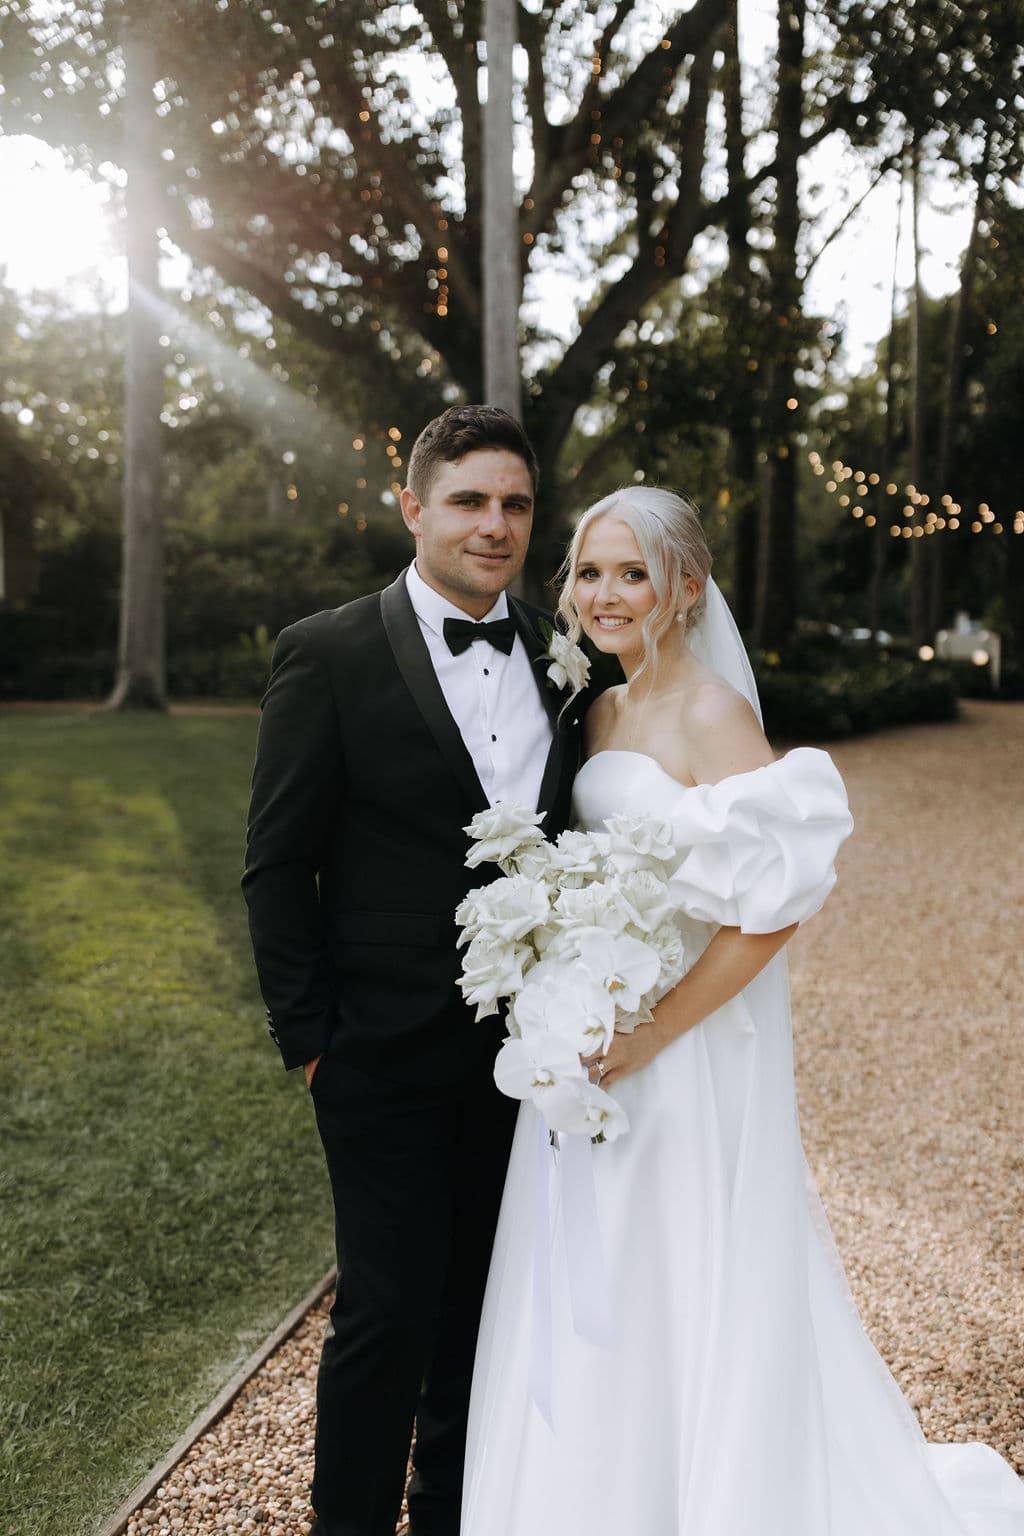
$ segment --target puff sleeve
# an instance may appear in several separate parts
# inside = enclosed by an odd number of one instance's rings
[[[768,766],[728,777],[717,783],[692,787],[679,797],[672,816],[673,839],[681,860],[670,878],[670,892],[682,911],[695,920],[737,927],[747,933],[767,933],[807,919],[820,909],[835,881],[834,859],[853,825],[842,780],[827,752],[799,747]]]

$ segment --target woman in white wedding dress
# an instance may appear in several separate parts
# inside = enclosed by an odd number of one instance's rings
[[[629,1133],[588,1150],[593,1187],[582,1207],[534,1107],[523,1104],[511,1158],[479,1339],[470,1423],[461,1536],[1024,1536],[1024,1487],[994,1450],[984,1445],[928,1446],[889,1372],[862,1330],[802,1150],[796,1108],[784,944],[796,925],[819,910],[834,880],[833,857],[852,825],[841,780],[825,752],[799,748],[775,762],[762,732],[750,666],[724,601],[710,578],[710,558],[694,508],[666,491],[631,487],[600,502],[582,517],[567,559],[562,605],[573,639],[583,630],[601,650],[618,656],[628,682],[601,695],[586,718],[587,758],[575,782],[575,821],[587,830],[624,811],[670,820],[680,863],[672,882],[681,933],[696,962],[644,1027],[621,1036],[591,1069],[629,1114]],[[597,1211],[580,1274],[580,1220]],[[586,1320],[603,1312],[609,1323],[600,1339]]]

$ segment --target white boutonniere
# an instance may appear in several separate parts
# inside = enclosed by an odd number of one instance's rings
[[[587,685],[590,673],[590,662],[581,648],[571,643],[567,636],[553,630],[545,656],[550,662],[546,676],[558,690],[570,688],[577,693]]]

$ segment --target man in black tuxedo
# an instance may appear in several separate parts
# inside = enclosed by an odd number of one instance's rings
[[[298,622],[280,634],[261,719],[243,881],[258,972],[273,1036],[288,1068],[304,1067],[327,1159],[335,1208],[339,1279],[319,1370],[313,1536],[395,1536],[414,1421],[417,1439],[409,1501],[412,1536],[458,1536],[468,1399],[479,1313],[517,1106],[494,1086],[491,1067],[503,1030],[494,1018],[477,1024],[458,991],[455,910],[467,891],[498,871],[465,869],[466,825],[477,811],[504,798],[544,810],[550,837],[566,826],[579,747],[579,710],[548,682],[544,616],[504,591],[522,567],[531,528],[537,468],[532,448],[515,419],[491,406],[453,407],[428,425],[413,447],[401,513],[416,542],[416,562],[386,590]]]

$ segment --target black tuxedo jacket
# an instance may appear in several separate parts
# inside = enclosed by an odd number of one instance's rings
[[[498,875],[496,865],[469,872],[463,863],[469,844],[464,827],[488,802],[437,679],[407,591],[404,574],[388,589],[303,620],[280,633],[263,705],[254,775],[243,883],[257,968],[272,1033],[288,1068],[299,1065],[327,1049],[357,1068],[398,1081],[449,1082],[477,1069],[493,1055],[502,1030],[495,1020],[477,1024],[455,985],[459,969],[454,912],[469,889]],[[541,611],[510,597],[510,609],[552,720],[553,737],[537,809],[547,812],[543,830],[553,837],[568,824],[585,694],[561,714],[567,696],[548,683]]]

